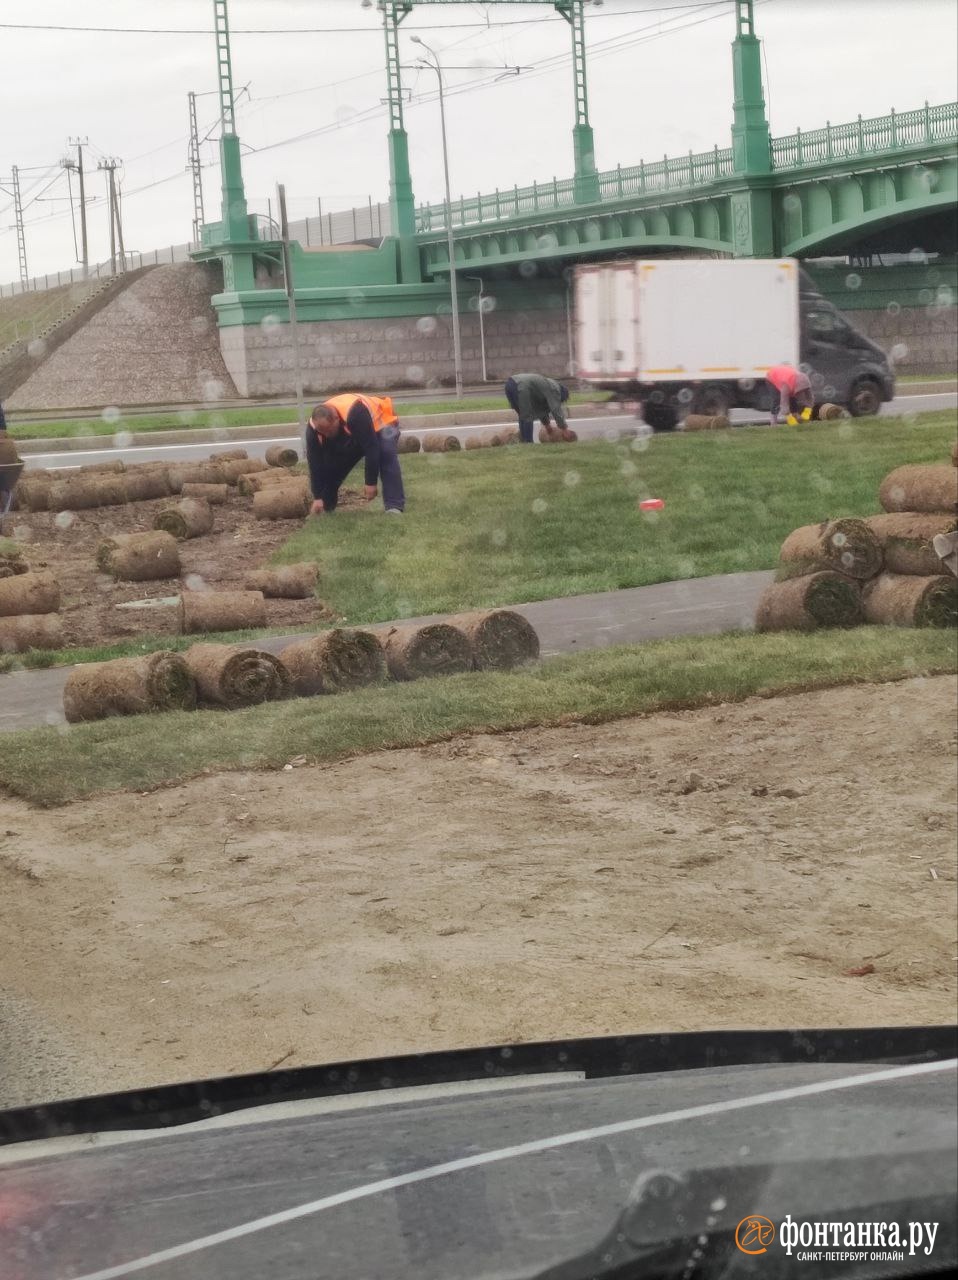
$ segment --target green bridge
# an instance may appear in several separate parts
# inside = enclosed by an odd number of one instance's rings
[[[549,3],[570,22],[574,76],[573,176],[436,204],[414,205],[398,53],[399,26],[414,4],[451,3],[459,0],[380,0],[385,35],[389,114],[390,232],[383,240],[316,249],[294,242],[290,247],[290,270],[314,385],[329,385],[355,368],[359,357],[342,348],[398,342],[402,351],[362,364],[378,382],[402,383],[402,365],[429,376],[448,364],[449,272],[449,223],[458,275],[483,282],[494,296],[503,355],[515,349],[521,326],[505,324],[507,315],[524,316],[528,354],[567,364],[570,346],[554,313],[569,309],[563,271],[576,261],[620,254],[684,253],[754,257],[846,258],[861,264],[867,286],[837,303],[854,308],[884,307],[889,282],[909,290],[901,305],[927,306],[929,291],[939,312],[953,301],[958,200],[958,103],[931,105],[772,138],[766,118],[759,41],[754,31],[753,0],[736,0],[731,146],[602,171],[596,170],[587,98],[583,0],[518,0],[523,3]],[[247,209],[233,119],[227,0],[214,0],[223,131],[220,143],[223,197],[221,221],[204,226],[198,259],[222,263],[223,292],[215,297],[224,356],[239,386],[267,390],[270,359],[259,350],[287,340],[281,243],[262,239]],[[917,248],[937,264],[930,273],[874,267],[881,254],[906,255]],[[269,341],[227,331],[261,324],[265,318],[279,320]],[[462,290],[459,305],[469,341],[477,300]],[[438,323],[414,331],[408,323],[426,316]]]

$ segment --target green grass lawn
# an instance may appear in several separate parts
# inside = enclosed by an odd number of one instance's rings
[[[143,790],[213,771],[280,767],[296,756],[323,762],[362,752],[419,745],[464,733],[584,721],[593,723],[665,709],[686,708],[848,683],[889,680],[954,671],[956,662],[955,639],[949,632],[862,627],[853,631],[683,638],[563,657],[508,674],[479,673],[371,688],[341,695],[293,700],[235,712],[197,711],[108,720],[92,724],[0,734],[0,776],[7,791],[44,806],[59,804],[101,791]]]
[[[833,517],[860,516],[878,511],[877,490],[884,475],[900,463],[945,461],[957,426],[954,410],[895,420],[868,419],[777,430],[746,428],[713,434],[661,435],[646,439],[404,457],[408,507],[402,520],[384,518],[380,504],[307,521],[273,559],[280,563],[315,559],[321,566],[320,596],[352,624],[618,589],[666,581],[773,567],[783,538],[796,527]],[[665,500],[663,512],[647,515],[637,510],[637,500],[649,495]]]
[[[776,430],[745,428],[715,434],[661,435],[647,439],[406,456],[403,461],[409,507],[401,520],[384,517],[380,503],[307,520],[272,559],[278,563],[316,559],[321,569],[319,595],[350,625],[610,590],[774,566],[782,540],[796,527],[834,517],[867,515],[878,511],[877,490],[886,472],[905,462],[940,462],[947,458],[958,420],[954,410],[897,419],[865,419]],[[100,659],[192,643],[189,637],[124,640],[106,646],[19,655],[3,662],[7,668]],[[640,514],[636,501],[645,496],[661,497],[667,505],[662,513]],[[220,637],[231,642],[264,633],[239,632]]]
[[[16,422],[14,414],[8,432],[15,439],[52,439],[89,436],[110,436],[122,432],[139,434],[159,431],[239,427],[292,423],[297,421],[296,408],[287,406],[205,410],[186,410],[146,413],[111,414],[98,418],[70,418],[47,421]],[[399,416],[427,415],[460,411],[477,411],[509,408],[500,389],[480,396],[424,401],[394,401]],[[604,403],[609,397],[607,392],[597,392],[593,394],[574,393],[569,397],[572,404]]]

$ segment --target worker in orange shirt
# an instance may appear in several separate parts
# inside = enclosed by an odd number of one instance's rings
[[[774,426],[784,420],[790,425],[797,425],[799,417],[806,422],[811,419],[814,401],[810,380],[806,374],[788,364],[781,364],[767,370],[766,378],[779,400],[778,411],[773,410],[770,416],[770,425]]]
[[[347,476],[360,460],[364,460],[365,474],[364,497],[370,501],[376,497],[381,479],[383,504],[387,514],[401,514],[406,503],[398,452],[398,421],[390,399],[357,393],[346,393],[332,397],[313,409],[306,431],[306,454],[314,500],[311,509],[312,514],[332,513],[336,508],[340,487]]]

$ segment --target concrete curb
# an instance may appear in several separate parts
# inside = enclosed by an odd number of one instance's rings
[[[300,436],[297,423],[283,422],[243,427],[203,428],[123,434],[130,448],[166,445],[207,443],[216,446],[275,438],[296,439]],[[454,427],[516,423],[515,413],[507,409],[492,409],[400,417],[401,428],[407,433],[443,430]],[[116,436],[104,435],[16,441],[19,454],[79,452],[116,448]],[[571,420],[600,416],[604,413],[617,417],[633,412],[620,405],[603,404],[594,406],[584,405],[571,407],[566,416]]]

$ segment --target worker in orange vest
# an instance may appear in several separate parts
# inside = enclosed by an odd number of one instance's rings
[[[404,511],[405,497],[398,452],[399,431],[397,418],[390,399],[357,393],[346,393],[332,397],[313,409],[306,432],[306,454],[314,500],[310,511],[315,515],[333,512],[336,508],[340,486],[361,458],[365,464],[364,496],[369,502],[376,497],[381,478],[384,508],[387,514],[400,514]]]
[[[766,379],[773,391],[773,404],[770,416],[770,425],[774,426],[784,420],[790,425],[797,425],[798,420],[807,421],[811,418],[814,402],[810,380],[806,374],[788,364],[781,364],[768,369]],[[777,413],[774,406],[774,398],[780,400]]]

